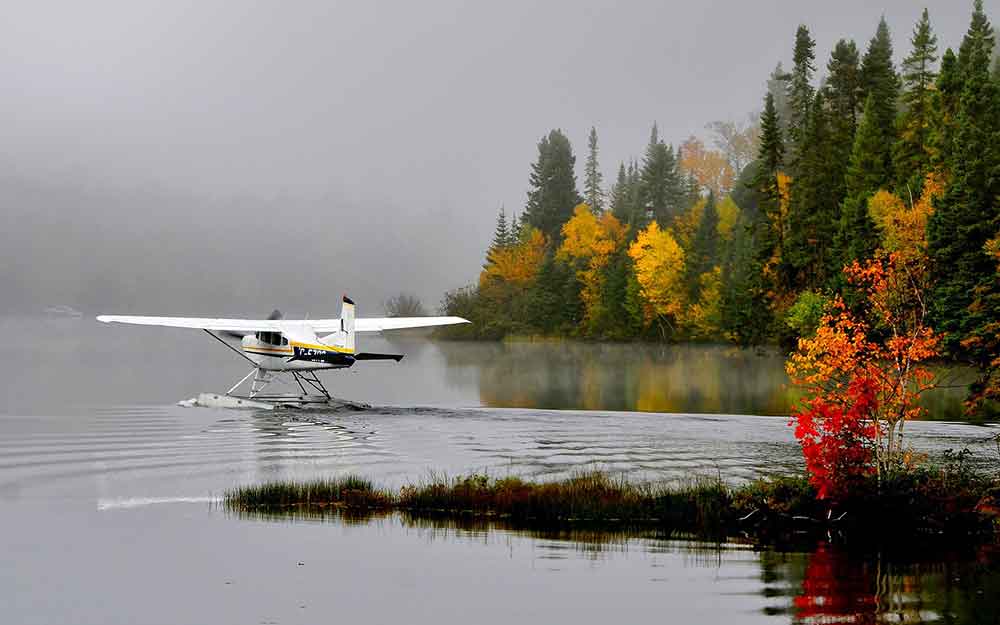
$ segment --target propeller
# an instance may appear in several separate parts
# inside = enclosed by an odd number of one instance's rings
[[[229,331],[222,331],[219,333],[230,338],[238,339],[242,340],[246,334],[237,332]],[[268,315],[267,320],[279,320],[283,319],[283,314],[279,309],[275,309]]]

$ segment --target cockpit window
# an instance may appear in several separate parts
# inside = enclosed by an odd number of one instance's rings
[[[288,339],[278,332],[257,332],[255,336],[261,342],[272,345],[288,345]]]

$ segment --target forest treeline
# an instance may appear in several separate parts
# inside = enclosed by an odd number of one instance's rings
[[[865,298],[845,278],[844,267],[880,256],[902,259],[899,266],[920,267],[922,301],[948,357],[975,365],[984,373],[974,390],[981,396],[996,396],[1000,324],[1000,65],[994,64],[994,32],[979,0],[975,0],[970,26],[957,51],[950,48],[941,53],[926,9],[913,29],[906,57],[897,69],[889,29],[883,17],[864,51],[851,40],[838,40],[820,78],[811,32],[803,24],[795,32],[792,70],[785,72],[780,63],[768,79],[762,113],[748,124],[712,122],[713,146],[692,137],[677,147],[664,143],[655,124],[642,157],[619,165],[616,179],[608,186],[602,181],[596,128],[589,132],[582,193],[576,181],[574,149],[564,132],[554,129],[539,141],[537,159],[531,166],[527,202],[520,214],[501,213],[477,284],[445,294],[443,310],[473,320],[473,325],[450,330],[455,338],[501,338],[510,334],[578,337],[609,340],[730,341],[742,345],[777,343],[789,345],[813,332],[834,298],[862,307]]]

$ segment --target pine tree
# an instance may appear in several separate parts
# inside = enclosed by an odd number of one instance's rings
[[[879,125],[879,107],[876,103],[876,94],[870,94],[867,98],[852,152],[846,178],[846,198],[843,204],[837,240],[840,264],[870,258],[878,244],[878,234],[875,225],[868,212],[868,199],[880,188],[884,187],[889,178],[889,172],[884,155],[884,134]]]
[[[789,284],[795,289],[823,287],[837,267],[833,248],[840,214],[840,201],[844,192],[843,166],[835,159],[824,95],[819,92],[814,99],[803,135],[803,151],[800,158],[799,176],[793,180],[788,218],[788,233],[783,263]]]
[[[912,51],[902,64],[902,80],[904,88],[901,99],[904,106],[904,112],[899,121],[899,137],[894,148],[894,164],[898,186],[918,189],[930,167],[931,156],[930,139],[932,127],[934,86],[937,76],[933,68],[936,61],[937,40],[931,29],[928,12],[925,8],[911,38]]]
[[[604,200],[602,188],[602,175],[600,171],[598,159],[598,141],[596,128],[591,127],[588,139],[588,155],[585,167],[585,179],[584,186],[585,200],[595,214],[600,214],[604,208]]]
[[[615,182],[611,189],[610,196],[610,209],[613,215],[620,221],[626,224],[630,222],[630,212],[628,209],[628,181],[624,163],[622,162],[619,166],[617,177]]]
[[[863,58],[860,70],[863,101],[867,107],[867,98],[872,97],[872,108],[870,116],[880,137],[879,157],[883,162],[879,169],[886,174],[880,185],[888,184],[892,170],[892,147],[895,138],[896,106],[899,88],[899,80],[894,68],[892,58],[893,52],[889,28],[883,16]]]
[[[780,254],[783,247],[783,242],[785,225],[781,210],[777,176],[784,166],[785,149],[777,111],[772,94],[768,92],[765,98],[765,106],[761,116],[761,138],[756,175],[753,182],[753,187],[759,194],[765,231],[756,239],[760,253],[769,257],[776,248]]]
[[[714,193],[710,191],[703,209],[701,218],[695,231],[687,264],[688,282],[691,287],[692,300],[696,299],[697,293],[698,280],[701,275],[710,270],[718,264],[719,247],[719,236],[718,232],[719,218]]]
[[[844,202],[846,193],[846,173],[853,149],[862,102],[860,101],[861,83],[859,53],[854,42],[841,39],[835,46],[827,66],[829,76],[823,92],[823,97],[826,103],[827,146],[816,146],[811,159],[827,159],[822,174],[799,187],[798,194],[808,187],[808,194],[815,199],[801,200],[810,203],[814,202],[823,207],[820,212],[833,211],[828,223],[816,226],[827,230],[818,236],[831,246],[823,251],[824,277],[807,281],[817,285],[827,281],[831,275],[839,273],[838,259],[833,243],[839,223],[840,205]],[[819,132],[823,129],[818,126],[814,130]]]
[[[758,238],[761,231],[762,217],[758,214],[748,214],[744,211],[736,225],[733,243],[729,246],[722,270],[722,289],[720,306],[723,330],[730,339],[742,346],[761,344],[765,341],[772,322],[772,315],[763,278],[763,268],[758,256]]]
[[[552,131],[538,143],[538,159],[532,166],[528,199],[522,220],[541,231],[554,245],[561,239],[561,225],[571,217],[574,208],[582,199],[577,191],[574,167],[575,159],[569,139],[558,129]]]
[[[657,220],[662,227],[667,227],[679,212],[684,193],[681,179],[677,166],[677,162],[672,148],[659,139],[657,125],[654,123],[644,159],[640,176],[641,184],[641,202],[644,213],[638,225],[644,226],[651,219]]]
[[[828,77],[826,83],[824,96],[831,110],[833,121],[831,125],[834,133],[839,136],[838,142],[842,142],[846,139],[848,155],[853,141],[853,136],[857,126],[857,120],[861,106],[861,85],[858,50],[854,42],[841,39],[836,44],[827,65]]]
[[[791,110],[791,104],[788,95],[788,84],[791,79],[791,74],[784,71],[782,64],[778,62],[775,68],[770,75],[766,83],[767,91],[771,96],[777,113],[779,127],[782,133],[783,140],[787,139],[788,135],[788,123],[792,115]]]
[[[805,126],[813,98],[814,89],[811,84],[812,77],[815,70],[815,43],[805,25],[800,25],[796,33],[793,59],[794,65],[788,85],[788,96],[790,115],[788,122],[788,136],[791,149],[789,162],[793,165],[792,169],[797,175],[797,162],[803,146]]]
[[[505,210],[501,205],[497,219],[494,236],[489,248],[491,252],[497,250],[507,247],[510,243],[511,233],[507,220]]]
[[[996,234],[1000,220],[997,199],[1000,194],[1000,179],[996,174],[1000,169],[1000,93],[990,74],[990,64],[994,43],[993,30],[983,12],[981,0],[976,0],[971,25],[962,44],[957,64],[963,79],[950,162],[944,164],[951,172],[951,180],[930,218],[928,225],[928,252],[932,260],[936,285],[933,292],[932,309],[936,329],[945,333],[945,347],[953,355],[967,358],[984,368],[996,355],[973,345],[963,345],[962,338],[983,332],[984,328],[997,321],[987,309],[972,305],[977,297],[989,297],[998,290],[994,262],[984,251],[985,242]]]
[[[936,169],[950,172],[960,98],[963,85],[963,80],[959,70],[957,57],[949,47],[942,57],[940,71],[933,96],[932,118],[933,124],[929,138],[931,149],[931,164]]]

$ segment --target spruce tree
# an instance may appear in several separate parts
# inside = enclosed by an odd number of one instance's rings
[[[719,217],[714,194],[710,190],[693,238],[687,264],[687,278],[692,298],[696,298],[700,276],[709,271],[718,264],[718,233]]]
[[[860,70],[863,101],[867,107],[868,97],[872,98],[871,117],[881,141],[879,157],[883,162],[879,169],[886,175],[879,185],[886,185],[892,172],[892,146],[895,140],[896,118],[896,106],[899,89],[899,82],[892,60],[893,50],[888,26],[883,16],[863,58]]]
[[[805,25],[800,25],[796,33],[793,58],[794,65],[788,85],[789,116],[788,123],[788,136],[791,149],[789,161],[792,165],[793,175],[797,175],[797,162],[803,146],[805,126],[813,98],[814,91],[811,82],[815,67],[815,43]]]
[[[762,344],[766,339],[772,322],[772,315],[767,294],[768,289],[765,284],[762,264],[758,257],[761,216],[743,212],[735,227],[733,241],[729,248],[722,269],[722,289],[720,305],[723,330],[733,341],[742,346]]]
[[[490,251],[498,250],[506,247],[510,244],[511,232],[507,220],[504,207],[502,205],[498,213],[498,215],[493,239],[490,245]]]
[[[930,166],[931,157],[930,138],[932,127],[934,86],[937,76],[933,66],[936,61],[937,40],[931,29],[928,12],[925,8],[911,38],[912,52],[903,62],[901,75],[903,86],[902,101],[904,109],[899,121],[899,137],[894,148],[894,165],[897,184],[901,187],[919,190],[922,181]]]
[[[840,264],[847,264],[855,260],[863,260],[871,257],[878,244],[878,234],[875,225],[868,212],[868,200],[878,189],[883,187],[889,178],[888,166],[884,156],[885,136],[880,126],[879,111],[875,94],[870,94],[867,99],[856,137],[846,177],[846,197],[842,208],[837,239]]]
[[[931,164],[936,169],[950,172],[959,105],[963,84],[963,80],[959,70],[957,57],[949,47],[942,57],[940,70],[933,96],[932,118],[933,124],[929,138],[931,150]]]
[[[592,127],[588,137],[588,156],[585,165],[585,177],[584,186],[585,200],[596,215],[602,213],[604,208],[604,201],[602,187],[602,175],[600,171],[598,159],[598,141],[596,128]]]
[[[984,243],[997,233],[1000,216],[997,199],[1000,194],[1000,144],[1000,93],[990,74],[990,62],[994,44],[993,31],[982,10],[982,2],[976,0],[970,29],[962,43],[958,64],[963,80],[950,161],[946,165],[951,172],[950,183],[937,203],[928,223],[928,252],[933,262],[935,285],[932,301],[932,311],[936,329],[945,333],[945,347],[952,355],[964,357],[984,368],[996,355],[974,345],[962,344],[963,337],[983,333],[985,328],[997,321],[987,308],[972,306],[977,296],[987,298],[998,290],[994,262],[984,251]]]
[[[619,166],[617,177],[615,182],[611,189],[610,196],[610,209],[613,216],[623,223],[629,223],[630,219],[630,212],[627,208],[628,192],[628,181],[624,163],[622,162]]]
[[[847,138],[848,154],[853,141],[861,106],[860,94],[861,90],[859,55],[856,44],[852,41],[841,39],[836,44],[827,65],[828,76],[825,85],[824,96],[829,106],[833,121],[831,125],[834,131]]]
[[[828,114],[823,94],[819,92],[814,99],[803,135],[804,145],[799,164],[799,176],[792,181],[788,220],[788,232],[783,268],[787,273],[786,279],[793,289],[820,288],[825,285],[836,268],[837,261],[833,250],[840,212],[840,203],[844,190],[843,167],[835,158]]]
[[[787,139],[788,135],[788,123],[791,116],[791,104],[788,95],[788,84],[791,79],[791,74],[785,72],[781,62],[778,62],[775,68],[769,76],[766,84],[767,88],[767,93],[771,95],[777,114],[778,122],[782,135],[783,140]]]
[[[574,167],[575,159],[569,139],[559,129],[552,131],[538,143],[538,159],[532,166],[528,199],[522,219],[533,227],[537,228],[554,244],[561,240],[561,226],[570,218],[575,207],[582,199],[577,191]]]
[[[662,227],[668,227],[680,210],[684,193],[682,182],[672,147],[668,146],[659,138],[657,125],[654,123],[640,173],[642,214],[639,223],[642,227],[652,219],[658,221]]]
[[[755,240],[762,255],[769,257],[776,248],[780,254],[783,246],[785,224],[781,212],[777,175],[783,168],[785,155],[785,151],[780,122],[772,94],[769,91],[765,97],[765,106],[761,116],[761,134],[756,175],[753,182],[754,189],[759,193],[764,231]]]

